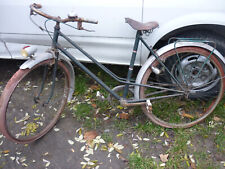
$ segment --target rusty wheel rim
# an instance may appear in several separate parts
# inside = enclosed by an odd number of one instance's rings
[[[25,70],[18,70],[10,80],[7,84],[3,92],[1,97],[0,116],[0,120],[1,124],[0,127],[1,131],[6,137],[7,138],[17,143],[29,143],[34,141],[38,139],[47,133],[54,125],[57,121],[59,117],[65,106],[66,102],[69,92],[69,81],[70,81],[69,77],[69,72],[66,66],[61,62],[58,63],[59,65],[62,69],[65,74],[65,83],[64,98],[61,102],[60,107],[57,111],[57,112],[54,118],[36,135],[26,138],[21,139],[16,137],[9,130],[8,125],[6,119],[7,121],[7,113],[8,103],[14,90],[19,82],[30,72],[35,69],[41,65],[46,64],[51,64],[55,62],[51,59],[52,60],[47,60],[39,64],[32,68],[32,70],[27,69]]]
[[[220,80],[220,85],[217,97],[213,100],[202,115],[192,121],[183,123],[179,123],[167,122],[166,120],[162,119],[158,116],[154,114],[154,107],[153,105],[153,110],[152,112],[148,112],[145,105],[142,106],[142,109],[149,119],[150,119],[155,123],[161,126],[169,128],[185,128],[190,127],[200,122],[206,118],[210,113],[212,113],[216,106],[219,102],[221,99],[223,95],[225,85],[225,79],[223,78],[224,79]],[[194,47],[182,47],[177,49],[176,50],[176,51],[172,50],[160,56],[160,59],[164,61],[165,60],[176,53],[177,52],[179,53],[184,52],[190,52],[199,53],[207,56],[208,53],[209,52],[200,48]],[[211,62],[215,65],[217,65],[218,71],[220,75],[220,77],[224,77],[224,74],[223,68],[222,66],[216,58],[217,57],[213,55],[211,58]],[[146,84],[150,74],[152,73],[150,67],[145,73],[142,80],[141,84]],[[145,89],[146,88],[142,87],[140,89],[140,98],[145,98]],[[152,65],[156,66],[158,65],[157,61],[155,61]]]

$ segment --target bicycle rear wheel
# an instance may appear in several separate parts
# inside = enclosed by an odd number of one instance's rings
[[[2,94],[1,99],[0,114],[1,130],[4,135],[9,139],[15,142],[20,143],[28,143],[34,141],[38,139],[44,135],[54,126],[61,114],[67,101],[69,90],[69,84],[70,80],[69,71],[65,65],[62,62],[58,61],[56,74],[55,78],[55,85],[52,91],[53,81],[53,76],[55,61],[54,59],[50,59],[42,62],[38,64],[31,69],[19,69],[12,77],[7,84]],[[50,97],[51,90],[53,93],[52,97]]]
[[[223,96],[225,86],[224,73],[224,67],[213,53],[210,57],[210,51],[208,51],[199,47],[180,47],[167,52],[160,56],[160,60],[167,66],[169,72],[161,65],[157,59],[152,64],[146,71],[142,79],[141,83],[161,87],[162,89],[157,88],[141,87],[140,90],[140,98],[146,98],[151,100],[152,104],[152,112],[147,110],[146,105],[142,105],[142,109],[147,116],[155,123],[164,127],[171,128],[184,128],[193,126],[207,117],[215,108]],[[152,68],[157,70],[161,73],[157,75],[153,73]]]

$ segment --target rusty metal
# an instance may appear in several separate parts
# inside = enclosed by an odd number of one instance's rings
[[[88,19],[81,18],[77,16],[75,17],[70,17],[63,19],[62,19],[59,17],[52,16],[45,13],[39,10],[42,6],[39,4],[33,3],[35,4],[30,5],[30,9],[31,9],[30,15],[34,15],[35,13],[40,15],[48,19],[53,20],[57,22],[63,23],[72,22],[77,22],[79,24],[83,22],[88,23],[94,24],[98,24],[98,21],[86,20]]]
[[[0,130],[3,135],[8,139],[14,142],[24,144],[32,142],[38,139],[47,133],[54,125],[57,122],[58,118],[56,117],[50,122],[48,123],[51,123],[45,127],[40,133],[28,139],[23,140],[19,139],[16,138],[11,135],[7,128],[6,120],[6,116],[8,104],[9,101],[11,96],[19,82],[31,71],[36,68],[40,65],[46,63],[52,63],[52,59],[48,59],[50,60],[44,60],[46,61],[40,63],[31,69],[19,69],[12,77],[8,82],[1,96],[0,101]],[[68,77],[67,79],[68,81],[67,85],[67,89],[66,93],[68,97],[69,92],[70,76],[69,70],[67,68],[63,63],[59,61],[58,63],[65,71],[66,76]],[[66,100],[64,100],[64,101],[58,112],[57,116],[59,117],[64,108],[66,104]]]
[[[166,122],[160,119],[156,116],[152,113],[154,113],[154,109],[153,108],[153,112],[146,109],[146,105],[143,105],[141,106],[143,111],[148,118],[153,122],[163,127],[170,128],[187,128],[192,126],[202,121],[208,116],[212,113],[216,106],[220,101],[220,100],[223,96],[223,94],[225,90],[225,78],[223,78],[222,80],[221,78],[221,83],[222,87],[220,87],[220,91],[218,96],[205,111],[206,112],[204,115],[197,119],[191,122],[187,123],[183,123],[179,124],[171,123]],[[177,48],[177,51],[171,50],[161,56],[160,57],[161,60],[165,60],[166,59],[170,56],[174,54],[176,54],[176,52],[180,52],[183,50],[191,52],[195,52],[201,54],[205,56],[208,56],[208,51],[204,49],[200,48],[193,47],[189,46],[191,47],[186,47],[186,50],[182,48]],[[213,54],[211,58],[215,64],[218,65],[218,70],[220,71],[221,77],[225,77],[225,73],[223,67],[218,60]],[[148,69],[145,74],[142,80],[142,84],[145,84],[147,81],[148,77],[151,73],[151,69]],[[140,94],[141,98],[144,98],[144,87],[141,87],[140,90]],[[157,66],[157,60],[154,62],[153,62],[152,66]]]
[[[121,106],[128,107],[135,106],[146,105],[146,102],[138,102],[130,103],[126,100],[122,98],[121,97],[120,102]]]

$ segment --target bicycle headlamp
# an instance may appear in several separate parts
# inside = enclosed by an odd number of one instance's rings
[[[21,55],[26,58],[29,57],[31,57],[33,54],[34,56],[34,54],[37,50],[37,48],[35,47],[30,46],[27,46],[23,47],[21,51]]]

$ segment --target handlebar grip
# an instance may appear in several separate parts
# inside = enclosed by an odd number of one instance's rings
[[[86,19],[84,19],[84,22],[95,24],[98,24],[98,21],[94,20]]]
[[[41,4],[37,4],[35,3],[33,4],[34,8],[38,9],[42,8],[42,5]]]

